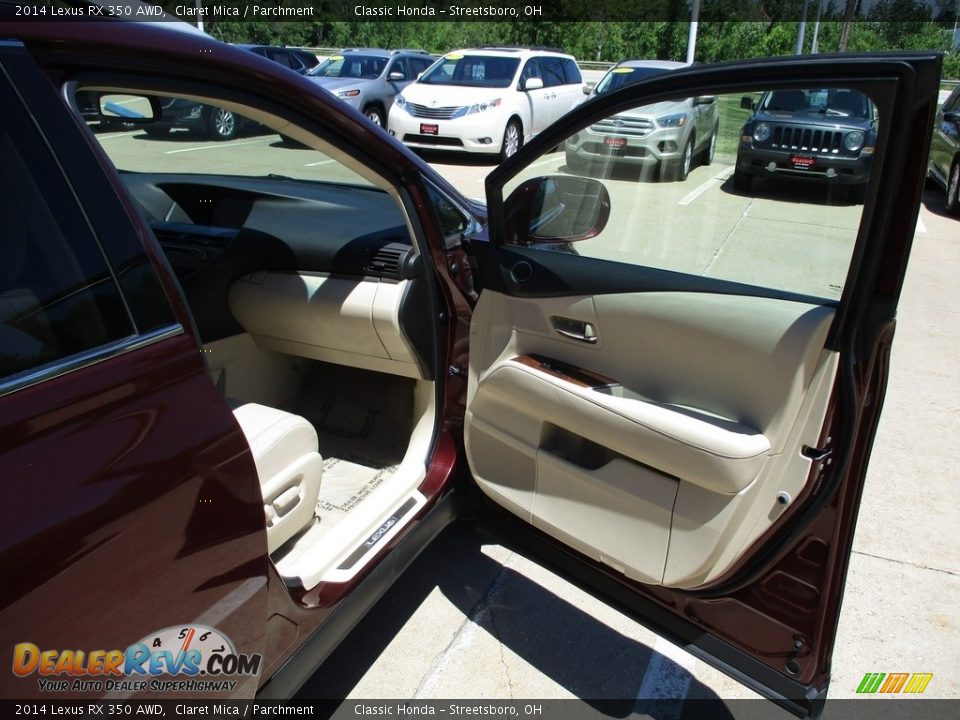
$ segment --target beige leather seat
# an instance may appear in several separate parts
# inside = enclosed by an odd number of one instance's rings
[[[249,402],[234,408],[234,413],[247,439],[254,457],[263,495],[267,526],[268,549],[271,554],[289,539],[312,524],[321,481],[322,459],[318,452],[318,438],[314,427],[303,418],[278,409]]]

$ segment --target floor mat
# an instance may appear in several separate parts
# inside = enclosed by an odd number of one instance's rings
[[[316,511],[321,527],[330,528],[374,491],[382,482],[395,472],[396,466],[374,468],[337,458],[330,458],[323,461],[324,469]]]
[[[320,454],[323,458],[346,460],[357,465],[377,469],[398,465],[402,460],[409,442],[412,426],[413,380],[318,362],[305,384],[296,411],[313,425],[318,433]]]

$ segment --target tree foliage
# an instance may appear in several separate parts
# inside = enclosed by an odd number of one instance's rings
[[[689,22],[686,7],[675,2],[662,2],[650,22],[555,22],[522,20],[511,22],[400,22],[374,21],[304,22],[206,22],[205,30],[224,41],[329,48],[360,47],[417,48],[440,54],[453,49],[489,45],[533,45],[561,48],[582,60],[613,62],[627,57],[685,60]],[[798,7],[802,0],[702,0],[695,61],[705,63],[756,57],[793,54],[798,31]],[[960,78],[960,50],[951,47],[956,2],[943,0],[930,4],[921,0],[876,0],[860,19],[850,24],[847,51],[872,52],[887,50],[936,50],[945,52],[944,77]],[[847,0],[822,0],[819,25],[816,31],[819,52],[837,52]],[[809,0],[804,52],[811,53],[817,0]]]

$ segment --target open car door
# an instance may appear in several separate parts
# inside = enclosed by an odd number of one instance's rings
[[[916,221],[938,88],[940,58],[930,54],[776,59],[677,70],[582,104],[487,178],[491,246],[484,257],[484,286],[472,321],[465,440],[471,472],[505,529],[540,557],[621,606],[659,633],[800,716],[819,714],[828,688],[831,658],[861,490],[884,394],[897,305]],[[776,91],[809,109],[754,118],[758,100]],[[750,183],[737,182],[738,168],[760,172]],[[714,114],[678,110],[684,102],[691,108],[714,106]],[[692,127],[697,115],[718,119]]]

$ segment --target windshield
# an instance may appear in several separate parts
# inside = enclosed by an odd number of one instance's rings
[[[512,83],[519,65],[520,59],[496,56],[464,55],[455,53],[446,56],[425,73],[418,82],[435,85],[451,85],[468,87],[501,88],[509,87]]]
[[[817,89],[815,90],[789,90],[775,91],[768,93],[761,103],[761,110],[769,112],[789,112],[818,113],[828,115],[853,117],[865,119],[870,117],[871,108],[869,100],[862,93],[844,89]]]
[[[667,68],[641,67],[619,67],[612,70],[604,76],[595,88],[595,94],[598,95],[613,91],[656,75],[667,72]]]
[[[347,56],[337,55],[329,57],[311,70],[307,74],[313,77],[374,79],[380,76],[385,69],[388,59],[383,57],[364,55],[352,55]]]

